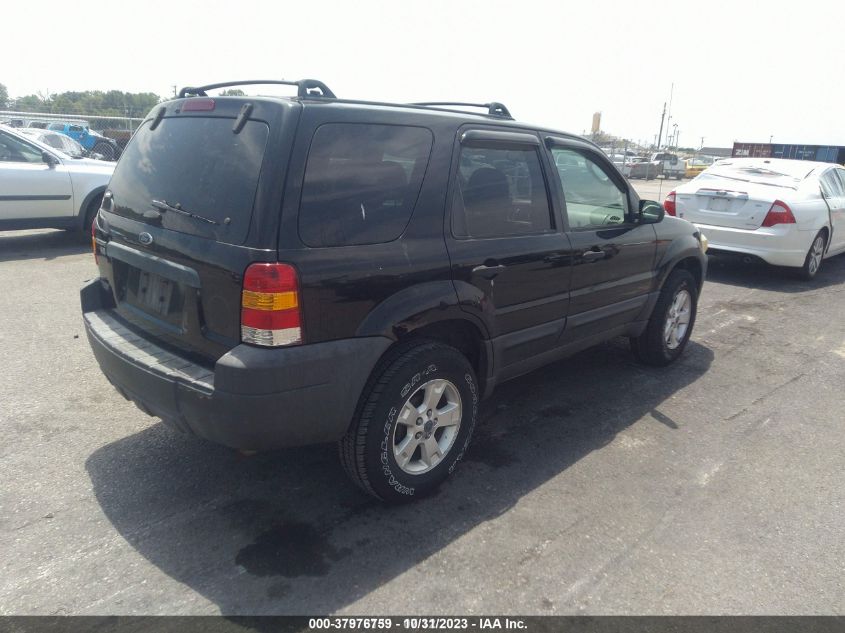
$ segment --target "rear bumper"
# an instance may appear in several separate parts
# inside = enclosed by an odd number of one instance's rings
[[[237,448],[263,450],[338,440],[346,432],[369,374],[391,341],[383,337],[355,338],[287,348],[264,349],[241,344],[224,355],[211,367],[196,364],[155,344],[129,329],[102,304],[100,280],[95,280],[82,288],[81,297],[86,332],[94,354],[104,374],[120,393],[150,415],[158,416],[168,424],[215,442]]]
[[[798,267],[803,266],[806,256],[816,232],[799,230],[795,225],[779,225],[753,230],[724,227],[695,223],[696,227],[706,236],[709,242],[709,252],[717,252],[721,251],[757,257],[770,264],[780,266]]]

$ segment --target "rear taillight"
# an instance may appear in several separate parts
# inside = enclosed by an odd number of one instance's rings
[[[97,220],[96,213],[91,224],[91,232],[92,248],[95,261],[95,264],[98,265],[98,253],[96,237],[96,226]]]
[[[796,222],[795,218],[791,210],[787,204],[777,199],[772,205],[762,223],[761,227],[771,227],[780,224],[795,224]]]
[[[676,191],[671,191],[667,196],[663,204],[664,209],[667,215],[676,216]]]
[[[299,304],[299,289],[296,271],[291,265],[279,263],[256,263],[249,266],[245,273],[243,283],[241,317],[241,338],[244,343],[272,347],[298,344],[302,342],[301,316]]]

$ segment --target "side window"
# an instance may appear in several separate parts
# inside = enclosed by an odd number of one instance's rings
[[[41,151],[33,146],[7,134],[0,132],[0,161],[5,162],[43,163]]]
[[[840,184],[839,180],[836,175],[835,170],[831,169],[822,175],[820,180],[823,191],[827,197],[835,197],[845,195]]]
[[[840,186],[841,195],[845,196],[845,169],[838,168],[835,170],[835,174],[838,178]]]
[[[397,239],[407,226],[417,200],[432,147],[432,134],[427,128],[368,124],[331,124],[323,124],[315,133],[307,159],[299,217],[299,233],[304,243],[315,247],[381,243]]]
[[[461,148],[457,180],[452,203],[452,232],[455,237],[489,238],[548,232],[553,229],[549,200],[538,153],[535,148],[518,149],[501,149],[465,146]]]
[[[624,223],[628,208],[627,195],[612,180],[601,165],[593,160],[588,153],[582,153],[571,149],[553,148],[552,152],[563,191],[570,228],[600,227],[617,225]]]

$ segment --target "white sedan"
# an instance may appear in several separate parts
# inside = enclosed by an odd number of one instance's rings
[[[116,163],[73,156],[4,125],[0,125],[0,231],[37,228],[57,228],[88,231],[99,206],[114,169]]]
[[[845,169],[835,164],[786,159],[748,158],[732,158],[719,161],[691,181],[678,187],[667,196],[664,205],[667,214],[676,215],[695,224],[709,240],[710,253],[728,252],[759,258],[770,264],[797,268],[805,279],[811,279],[817,274],[823,259],[845,251]]]

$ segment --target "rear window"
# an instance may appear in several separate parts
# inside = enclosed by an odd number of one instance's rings
[[[420,190],[432,146],[432,134],[428,129],[416,127],[368,124],[331,124],[323,124],[315,133],[308,156],[299,215],[299,232],[304,244],[315,247],[384,243],[398,238],[408,224]]]
[[[814,166],[797,166],[780,163],[766,163],[758,164],[746,162],[734,162],[727,159],[714,164],[708,171],[703,173],[702,177],[726,179],[795,189],[814,168]]]
[[[119,162],[110,182],[115,213],[177,231],[232,244],[242,244],[247,234],[252,214],[259,175],[269,131],[265,122],[249,121],[238,134],[233,133],[233,118],[176,117],[163,119],[155,130],[150,130],[148,122],[138,129]],[[186,212],[162,209],[162,203]]]

